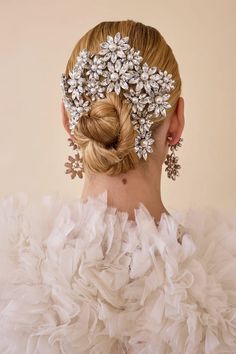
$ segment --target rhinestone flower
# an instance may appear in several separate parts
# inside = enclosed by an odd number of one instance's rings
[[[88,101],[86,101],[82,98],[78,99],[80,100],[74,100],[74,104],[69,110],[71,117],[69,124],[71,130],[72,136],[74,132],[74,130],[79,120],[79,117],[83,114],[89,112],[90,108],[90,102]]]
[[[154,102],[149,105],[148,110],[150,112],[154,111],[155,116],[166,116],[166,109],[170,108],[171,106],[168,102],[168,100],[170,96],[169,94],[163,94],[165,95],[160,95],[155,97],[154,100]]]
[[[91,97],[92,101],[96,101],[94,100],[105,98],[105,93],[104,95],[105,89],[105,87],[101,86],[100,82],[94,79],[88,81],[86,89],[86,94]]]
[[[152,115],[147,113],[147,112],[138,111],[137,113],[132,113],[131,116],[132,124],[134,125],[134,129],[139,131],[141,134],[145,134],[149,131],[151,126],[153,123],[152,119],[151,121],[150,119]]]
[[[118,59],[114,64],[110,62],[107,63],[107,70],[102,73],[102,76],[106,78],[101,82],[102,87],[103,86],[107,86],[106,92],[110,92],[115,91],[117,95],[119,95],[122,87],[124,90],[128,90],[129,87],[127,81],[132,77],[132,73],[128,71],[128,64],[127,62],[123,63]]]
[[[77,79],[77,83],[76,87],[72,86],[70,86],[68,92],[71,92],[71,96],[73,100],[77,99],[81,99],[80,98],[84,91],[84,86],[86,81],[85,78],[80,77]],[[69,85],[69,82],[68,83]]]
[[[150,97],[144,92],[145,93],[140,93],[140,91],[135,91],[135,90],[131,88],[127,93],[125,91],[124,95],[128,101],[130,101],[132,104],[132,110],[134,113],[138,111],[142,111],[147,103],[150,103],[151,101]]]
[[[144,136],[144,134],[139,134],[135,139],[135,150],[139,158],[143,158],[142,157],[146,160],[147,158],[147,154],[153,152],[153,150],[151,146],[154,142],[154,140],[155,139],[151,138],[151,132],[147,132]]]
[[[89,78],[90,79],[88,80],[93,79],[99,80],[99,75],[101,75],[103,71],[106,67],[106,64],[102,58],[100,58],[96,55],[95,55],[92,60],[91,65],[89,69],[86,74]]]
[[[149,93],[150,95],[153,86],[155,89],[157,86],[157,82],[156,84],[154,73],[155,75],[157,68],[155,67],[151,67],[150,69],[147,63],[144,63],[142,67],[141,71],[136,87],[136,91],[140,91],[144,88],[148,95]]]
[[[172,78],[172,74],[168,74],[166,70],[164,72],[160,70],[159,69],[159,74],[158,83],[160,87],[160,91],[163,92],[169,92],[174,89],[174,82],[175,82]]]
[[[85,67],[89,68],[90,60],[90,52],[85,49],[82,49],[76,59],[75,69],[79,71],[82,71]]]
[[[104,61],[112,60],[110,62],[115,63],[118,58],[125,58],[125,51],[127,51],[130,47],[129,43],[128,45],[127,43],[129,39],[129,37],[120,38],[122,37],[118,31],[114,37],[108,35],[107,37],[107,41],[100,44],[101,49],[99,53],[99,55],[103,56]]]
[[[78,72],[74,71],[70,71],[69,74],[69,79],[67,80],[68,86],[68,91],[69,93],[73,92],[76,88],[78,83],[78,78],[79,80],[80,74]]]
[[[132,47],[129,52],[127,54],[126,61],[127,59],[129,69],[134,70],[132,69],[137,69],[140,64],[141,63],[143,59],[140,55],[140,51],[135,51],[134,47],[133,49]]]
[[[84,113],[89,112],[90,108],[89,105],[89,101],[86,101],[82,98],[78,99],[80,100],[74,100],[74,103],[76,107],[77,112],[80,114]]]

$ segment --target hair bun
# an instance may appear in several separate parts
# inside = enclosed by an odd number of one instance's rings
[[[134,167],[138,160],[133,148],[134,146],[135,132],[130,117],[130,105],[122,100],[119,96],[112,92],[113,93],[108,93],[106,98],[93,102],[89,114],[81,116],[74,133],[76,139],[78,144],[83,150],[83,157],[84,163],[91,171],[105,173],[112,175],[128,171],[129,169]]]
[[[85,115],[81,117],[80,126],[81,133],[88,137],[88,138],[97,142],[103,145],[107,148],[117,145],[120,128],[120,121],[121,103],[119,98],[117,95],[111,94],[106,99],[95,101],[90,111],[89,115]]]

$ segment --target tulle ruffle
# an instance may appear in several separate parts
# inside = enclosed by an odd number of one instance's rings
[[[135,221],[128,220],[128,214],[107,206],[107,190],[95,198],[90,198],[84,203],[80,199],[66,200],[50,195],[31,202],[24,193],[5,197],[0,200],[0,353],[5,354],[86,354],[132,353],[155,354],[203,354],[236,353],[236,219],[229,219],[214,210],[191,210],[173,215],[163,213],[158,226],[142,202],[135,211]],[[183,224],[181,242],[178,241],[179,223]]]

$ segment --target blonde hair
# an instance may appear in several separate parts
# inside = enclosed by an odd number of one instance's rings
[[[75,141],[80,147],[83,153],[83,162],[87,169],[94,173],[105,173],[108,175],[118,175],[136,167],[141,161],[134,150],[134,142],[136,134],[131,121],[130,114],[131,106],[125,102],[123,98],[112,92],[106,95],[106,98],[98,100],[92,103],[90,112],[81,117],[75,129],[74,135]],[[171,49],[163,37],[157,29],[132,20],[120,21],[102,22],[90,30],[78,41],[71,54],[66,67],[65,74],[68,75],[73,68],[76,62],[76,58],[82,49],[86,49],[93,53],[98,53],[100,49],[100,43],[106,41],[107,34],[113,36],[118,32],[123,36],[129,36],[129,44],[137,50],[140,50],[140,54],[143,58],[143,62],[147,62],[148,66],[155,66],[159,69],[164,70],[172,74],[172,77],[175,81],[175,88],[171,93],[169,100],[171,107],[167,112],[168,116],[175,110],[177,102],[181,92],[181,80],[177,62]],[[153,117],[153,124],[150,131],[154,132],[166,117]]]

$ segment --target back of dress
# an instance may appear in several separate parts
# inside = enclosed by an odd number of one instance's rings
[[[131,353],[173,353],[178,354],[209,353],[236,353],[236,219],[228,218],[213,210],[193,211],[168,215],[163,212],[158,226],[142,202],[135,211],[135,221],[128,220],[128,213],[107,206],[107,191],[83,203],[80,199],[67,200],[50,195],[30,202],[26,194],[13,195],[0,199],[0,354],[28,354]]]

